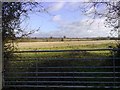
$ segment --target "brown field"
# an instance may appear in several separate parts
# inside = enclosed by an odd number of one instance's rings
[[[62,48],[66,49],[71,47],[73,48],[77,48],[80,47],[78,48],[82,47],[82,49],[85,45],[86,47],[84,48],[88,47],[87,48],[93,47],[92,48],[102,47],[100,48],[105,48],[106,46],[106,48],[110,45],[111,45],[115,44],[115,40],[95,40],[93,41],[61,41],[57,42],[59,41],[51,42],[18,42],[17,45],[20,50],[36,49],[59,49],[57,48],[62,49]]]

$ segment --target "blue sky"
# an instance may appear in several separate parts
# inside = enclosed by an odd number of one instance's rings
[[[40,27],[40,29],[39,31],[34,33],[35,34],[29,35],[32,37],[51,37],[49,36],[58,37],[62,37],[64,36],[73,38],[78,37],[76,38],[89,37],[105,37],[109,36],[110,30],[110,28],[106,28],[104,25],[104,22],[105,18],[96,18],[92,24],[89,24],[94,20],[89,16],[91,15],[86,16],[82,11],[83,5],[84,7],[83,3],[79,2],[44,2],[40,4],[47,9],[46,10],[50,13],[49,14],[44,12],[38,13],[30,13],[29,16],[30,18],[25,21],[21,26],[23,27],[27,25],[29,26],[25,29],[28,31],[32,30],[37,29]],[[89,8],[87,13],[93,12],[94,10],[93,8]],[[103,12],[105,11],[104,8],[105,9],[102,5],[100,6],[102,7],[98,6],[103,9],[99,9],[99,10]]]

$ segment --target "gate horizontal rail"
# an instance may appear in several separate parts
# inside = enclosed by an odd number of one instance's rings
[[[46,83],[68,83],[77,84],[75,83],[79,84],[83,83],[81,84],[86,83],[101,83],[99,84],[104,83],[102,84],[106,83],[106,84],[110,83],[114,84],[115,83],[120,84],[120,82],[102,82],[96,81],[98,82],[92,81],[88,82],[90,81],[6,81],[6,83],[43,83],[41,84]]]
[[[64,74],[66,73],[71,74],[85,74],[83,73],[88,74],[109,74],[116,73],[120,73],[120,72],[7,72],[4,74],[61,74],[59,73]]]
[[[99,68],[104,68],[102,69],[106,68],[110,69],[108,68],[120,68],[120,66],[114,66],[116,67],[110,66],[63,66],[59,67],[57,66],[55,67],[37,67],[40,69],[53,69],[58,68],[56,69],[60,69],[64,68],[62,69],[67,68],[89,68],[87,69],[92,68],[92,69]],[[9,67],[12,68],[16,69],[20,69],[29,68],[27,67]],[[35,67],[28,67],[31,68],[37,68]]]
[[[30,58],[26,60],[25,59],[23,60],[11,60],[9,61],[22,62],[29,62],[31,60],[63,60],[61,61],[66,60],[85,60],[83,61],[87,60],[85,61],[90,60],[112,60],[114,58],[51,58],[47,59],[43,58]],[[119,60],[120,58],[116,58],[114,59]],[[20,58],[19,57],[19,59],[20,59]]]
[[[120,66],[116,66],[116,61],[120,60],[120,57],[116,57],[115,54],[116,52],[120,50],[120,48],[116,49],[117,48],[110,48],[106,49],[105,48],[101,49],[91,49],[71,50],[45,50],[25,51],[14,51],[15,54],[19,54],[18,57],[8,58],[6,58],[4,59],[9,61],[9,64],[3,67],[5,68],[4,73],[4,86],[7,87],[35,87],[39,88],[43,87],[48,88],[120,88]],[[79,57],[75,58],[71,57],[71,55],[70,53],[70,57],[68,58],[53,57],[53,58],[47,56],[47,54],[46,53],[46,58],[42,58],[40,57],[42,52],[49,53],[64,52],[64,53],[68,52],[73,53],[71,54],[77,53],[79,54],[77,55],[81,55],[81,52],[84,52],[84,54],[88,54],[85,52],[93,52],[95,51],[105,53],[102,51],[109,51],[111,55],[112,56],[100,56],[86,57],[84,56],[80,58]],[[33,57],[32,56],[26,57],[25,56],[23,57],[19,56],[22,54],[24,55],[24,53],[33,53],[37,55]],[[94,64],[90,65],[88,65],[92,62]],[[85,63],[81,64],[83,60],[84,62]],[[66,64],[64,65],[62,67],[62,64]],[[96,62],[98,64],[95,64],[95,62]],[[93,55],[91,54],[90,54],[91,56]],[[53,64],[53,65],[51,64],[52,62]],[[95,61],[100,61],[98,62]]]
[[[113,48],[115,49],[111,48],[106,48],[108,49],[104,48],[100,49],[96,48],[92,49],[86,49],[72,50],[30,50],[18,51],[14,51],[14,53],[28,53],[41,52],[75,52],[88,51],[119,51],[120,49],[120,48]]]
[[[77,78],[110,78],[108,79],[113,78],[120,78],[120,77],[93,77],[95,76],[89,77],[80,77],[68,76],[53,76],[49,77],[51,76],[47,77],[42,76],[40,77],[6,77],[6,79],[11,78],[16,78],[14,79],[21,78],[32,78],[30,79],[37,78],[43,78],[41,79],[46,78],[72,78],[70,79]]]
[[[120,88],[120,86],[79,86],[75,85],[77,86],[69,85],[65,86],[59,85],[8,85],[5,87],[15,87],[22,88],[20,87],[31,88]]]

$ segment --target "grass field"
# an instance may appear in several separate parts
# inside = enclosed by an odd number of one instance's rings
[[[52,42],[54,41],[50,42],[19,42],[17,43],[18,49],[19,50],[43,50],[48,49],[46,50],[56,49],[54,50],[63,49],[78,49],[93,48],[108,48],[110,46],[115,46],[115,41],[113,40],[87,40],[81,41],[83,40],[79,41],[61,41],[57,42],[59,41],[56,41]]]
[[[88,66],[90,67],[93,66],[97,67],[102,66],[112,66],[113,64],[113,63],[112,59],[108,60],[109,59],[96,60],[93,58],[110,58],[112,55],[110,51],[83,51],[79,52],[49,52],[25,53],[18,53],[14,54],[18,57],[9,58],[9,59],[5,66],[6,68],[6,72],[14,72],[11,74],[7,74],[6,79],[8,81],[35,81],[36,79],[40,81],[44,81],[49,80],[51,81],[55,79],[49,78],[49,79],[31,78],[31,79],[27,77],[36,77],[36,73],[34,74],[28,74],[24,72],[109,72],[113,71],[113,69],[111,68],[107,69],[109,68],[53,68],[55,69],[45,67],[65,67]],[[71,40],[73,41],[52,41],[42,42],[44,41],[36,42],[17,42],[18,50],[69,50],[95,48],[107,48],[110,46],[115,46],[115,41],[113,40],[83,40],[75,41]],[[98,77],[111,77],[114,75],[112,74],[93,74],[95,75],[89,74],[83,74],[83,76],[90,77],[95,77],[97,78],[87,79],[83,79],[77,78],[79,79],[74,79],[76,81],[104,81],[104,82],[108,81],[112,81],[113,80],[109,78],[107,79],[101,79]],[[49,76],[58,76],[62,75],[56,74],[53,75],[49,74],[37,74],[38,77]],[[94,84],[84,84],[87,85],[92,85],[101,86],[108,85],[106,84],[96,84],[92,83]],[[58,78],[54,80],[62,80],[64,81],[68,79],[62,79]],[[23,74],[18,74],[15,72],[23,72],[25,73]],[[86,58],[91,58],[88,60],[83,60]],[[63,76],[68,76],[68,74],[63,74]],[[26,77],[24,78],[15,78],[17,77]],[[37,67],[43,67],[45,68],[35,68]],[[9,83],[11,85],[15,83]],[[23,83],[19,83],[22,85],[23,85]],[[72,79],[70,80],[69,78],[69,81],[73,80]],[[77,75],[75,76],[79,76],[81,75]],[[35,84],[34,82],[33,85]]]
[[[13,61],[8,64],[14,67],[17,65],[19,67],[23,66],[36,65],[36,61],[34,60],[35,58],[42,59],[44,60],[39,60],[39,62],[37,61],[38,62],[40,66],[48,66],[65,65],[83,65],[108,65],[112,63],[110,62],[106,62],[106,60],[100,61],[92,61],[94,60],[86,61],[76,61],[76,62],[73,60],[70,61],[66,60],[62,60],[62,63],[60,60],[56,60],[61,58],[65,59],[70,58],[96,58],[107,57],[111,56],[111,52],[109,51],[94,51],[90,52],[86,51],[87,52],[50,52],[34,53],[20,53],[14,54],[21,58],[17,60],[21,61],[26,61],[27,59],[27,62],[21,62],[17,63],[15,59],[15,62],[13,57],[12,59]],[[42,42],[19,42],[17,43],[18,47],[18,50],[71,50],[93,48],[108,48],[108,46],[115,46],[115,41],[113,40],[82,40],[80,41],[62,41]],[[32,59],[33,57],[33,61]]]
[[[81,49],[96,48],[108,48],[110,46],[115,46],[115,41],[113,40],[85,40],[77,41],[71,40],[73,41],[60,41],[44,42],[43,41],[37,42],[19,42],[17,43],[18,47],[18,50],[77,50]],[[16,55],[18,56],[26,59],[33,58],[40,58],[44,59],[43,58],[47,59],[52,58],[56,59],[57,58],[93,58],[98,57],[96,58],[103,57],[108,57],[112,54],[111,53],[110,51],[94,51],[92,52],[50,52],[34,53],[22,53]],[[45,64],[43,65],[47,64],[45,65],[52,64],[50,65],[56,64],[56,65],[61,63],[62,62],[57,63],[57,62],[53,60],[54,62],[53,64],[48,62],[50,61],[48,60],[44,61]],[[94,63],[95,66],[95,62],[90,62],[92,63],[89,63],[89,65],[93,65],[93,63]],[[73,61],[71,64],[75,64]],[[96,65],[100,64],[96,62]],[[68,63],[66,62],[65,62],[66,64]],[[85,65],[87,65],[86,63]],[[70,62],[69,63],[70,65]]]
[[[34,64],[37,62],[34,60],[32,60],[32,58],[35,59],[33,58],[44,59],[52,59],[54,60],[49,61],[51,60],[40,60],[39,64],[42,65],[48,65],[52,66],[57,65],[61,64],[60,65],[64,64],[64,65],[66,64],[67,66],[69,62],[69,66],[70,65],[81,65],[81,64],[86,65],[95,65],[108,64],[110,63],[103,60],[103,62],[95,61],[93,62],[92,60],[84,62],[84,64],[83,63],[83,61],[78,63],[78,62],[71,61],[67,62],[64,59],[61,63],[61,61],[58,61],[54,59],[60,58],[96,58],[107,57],[111,56],[111,52],[109,51],[94,51],[90,52],[86,51],[87,52],[50,52],[34,53],[20,53],[14,54],[21,58],[18,60],[24,61],[26,60],[30,62],[23,62],[17,63],[16,61],[14,62],[10,62],[11,64],[9,65],[16,66],[14,65],[18,64],[16,65],[20,67],[22,64],[22,66],[26,66],[26,64]],[[38,42],[19,42],[17,43],[18,49],[19,50],[73,50],[93,48],[108,48],[110,46],[115,46],[115,41],[113,40],[85,40],[77,41],[71,40],[73,41],[62,41],[42,42],[44,41]],[[13,57],[12,59],[14,59]],[[87,63],[88,62],[90,63]],[[64,61],[64,63],[63,62]]]

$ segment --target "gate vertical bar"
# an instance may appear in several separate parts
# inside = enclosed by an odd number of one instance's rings
[[[2,71],[3,67],[2,69],[3,65],[2,66],[3,62],[2,51],[2,2],[0,0],[0,90],[2,90],[3,84],[2,80],[3,82],[3,77],[2,79],[3,75],[2,73],[3,69]]]
[[[36,57],[36,77],[37,87],[38,85],[38,72],[37,74],[38,70],[38,55],[37,51],[35,55]]]
[[[114,86],[115,88],[116,76],[115,71],[116,73],[115,68],[115,51],[113,49],[112,53],[113,57],[113,68],[114,80]]]

